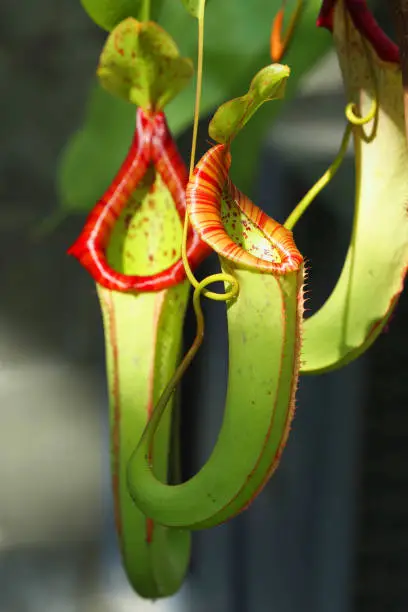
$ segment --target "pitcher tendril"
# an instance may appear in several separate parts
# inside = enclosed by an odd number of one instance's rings
[[[186,250],[189,220],[187,210],[184,220],[181,256],[187,277],[191,284],[196,290],[200,288],[199,294],[209,299],[225,302],[236,297],[239,291],[239,286],[237,280],[232,275],[221,273],[209,276],[200,283],[195,277],[190,267],[187,256]],[[197,141],[200,106],[202,87],[203,63],[204,37],[204,28],[205,0],[201,0],[199,7],[198,22],[198,49],[197,72],[197,79],[193,131],[189,173],[191,179],[194,170]],[[222,294],[216,292],[205,290],[205,285],[218,281],[228,283],[232,286],[230,290]]]
[[[348,146],[352,129],[351,125],[347,125],[344,133],[339,151],[335,159],[326,171],[316,183],[311,188],[293,210],[283,225],[291,231],[317,196],[326,186],[332,179],[336,173],[344,159]]]
[[[204,336],[204,318],[200,301],[202,296],[215,301],[225,302],[237,297],[239,290],[239,284],[235,277],[229,274],[219,273],[208,276],[201,281],[196,279],[189,265],[186,251],[189,220],[187,209],[184,220],[181,255],[187,277],[194,289],[193,302],[197,325],[196,335],[192,345],[177,369],[161,395],[151,417],[139,442],[138,449],[143,443],[148,435],[152,441],[155,432],[172,395],[187,369],[196,355],[202,343]],[[201,0],[198,19],[198,56],[197,79],[192,143],[189,174],[191,179],[194,171],[198,131],[199,115],[202,86],[204,36],[204,18],[205,0]],[[231,284],[230,289],[222,294],[204,289],[210,284],[217,281]]]
[[[208,276],[198,283],[193,292],[193,306],[197,324],[196,335],[193,343],[162,393],[148,422],[137,446],[134,453],[143,445],[147,438],[149,438],[149,445],[152,441],[155,433],[173,393],[196,355],[202,343],[204,336],[205,326],[204,317],[201,305],[201,296],[206,286],[214,282],[221,281],[225,281],[226,274],[221,273]],[[238,290],[238,283],[233,276],[234,281],[234,285],[230,292],[223,294],[216,294],[221,300],[227,296],[227,299],[231,299],[229,295],[235,296]]]
[[[362,126],[373,120],[376,115],[378,107],[378,103],[376,98],[374,98],[369,111],[365,116],[361,117],[355,114],[355,104],[351,101],[345,108],[345,114],[349,122],[344,132],[340,148],[338,153],[335,159],[323,175],[312,187],[297,205],[285,222],[283,226],[291,231],[317,196],[333,178],[340,166],[346,154],[353,126]]]
[[[225,302],[235,298],[239,291],[239,284],[234,276],[224,273],[219,273],[208,276],[201,281],[196,279],[189,265],[187,254],[187,240],[189,219],[187,209],[184,220],[181,255],[187,277],[194,289],[193,302],[197,325],[196,335],[192,345],[159,398],[151,417],[145,428],[136,450],[145,442],[147,436],[150,444],[153,439],[155,432],[172,395],[201,346],[204,336],[204,318],[200,301],[202,296],[216,301]],[[190,178],[194,175],[195,155],[197,142],[199,115],[202,86],[204,31],[204,18],[205,0],[202,0],[199,7],[198,24],[198,60],[196,94],[191,155],[190,160]],[[222,293],[213,292],[205,289],[210,283],[217,282],[230,283],[230,289]]]
[[[348,121],[353,125],[357,126],[361,126],[366,124],[375,118],[377,112],[378,106],[377,99],[373,98],[370,109],[366,115],[362,117],[356,114],[356,105],[354,102],[350,102],[345,109],[345,114]]]
[[[356,103],[352,102],[348,103],[345,109],[345,114],[348,121],[355,126],[362,126],[368,123],[375,118],[378,108],[378,85],[375,73],[372,67],[370,59],[370,54],[366,42],[362,36],[361,39],[362,47],[368,62],[368,67],[373,86],[374,93],[370,109],[366,115],[362,117],[357,114],[358,110]]]

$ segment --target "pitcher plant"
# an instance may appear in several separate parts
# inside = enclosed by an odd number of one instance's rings
[[[285,447],[294,413],[299,373],[314,374],[341,367],[359,356],[372,344],[386,324],[402,290],[408,261],[408,226],[406,204],[408,197],[408,153],[405,135],[401,72],[397,47],[383,34],[363,0],[324,0],[317,23],[331,31],[339,59],[347,98],[344,134],[337,158],[282,224],[267,215],[230,180],[230,169],[242,130],[265,101],[283,99],[291,68],[280,63],[289,44],[296,49],[298,21],[304,8],[300,0],[283,35],[283,8],[273,22],[270,46],[273,63],[258,70],[245,94],[221,104],[210,123],[209,136],[215,143],[195,165],[195,151],[203,69],[205,1],[184,0],[185,7],[198,21],[198,49],[196,99],[190,173],[186,168],[167,125],[164,107],[181,91],[193,74],[193,62],[180,56],[175,42],[160,26],[149,20],[149,3],[132,0],[117,4],[112,0],[82,0],[92,19],[110,32],[102,52],[97,73],[102,87],[136,107],[136,125],[130,150],[112,182],[88,216],[82,232],[70,250],[95,280],[103,316],[110,404],[112,480],[117,532],[124,566],[133,588],[145,598],[166,597],[178,591],[188,570],[191,532],[221,524],[246,509],[273,475]],[[229,347],[228,384],[222,426],[210,457],[197,474],[185,482],[168,482],[172,424],[177,386],[206,337],[201,299],[223,301],[227,319]],[[353,136],[356,175],[353,229],[341,276],[326,303],[312,316],[304,319],[303,298],[305,277],[304,258],[296,246],[292,231],[319,191],[333,179]],[[190,286],[197,323],[196,339],[185,357],[181,355],[182,333]],[[194,273],[200,264],[212,251],[218,254],[221,272],[198,281]],[[208,286],[222,280],[225,293],[217,293]]]

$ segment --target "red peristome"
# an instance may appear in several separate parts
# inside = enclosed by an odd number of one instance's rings
[[[357,30],[370,42],[380,59],[387,62],[396,63],[400,63],[398,47],[382,30],[374,18],[367,4],[366,0],[343,0],[344,4],[350,15]],[[333,14],[335,5],[338,0],[323,0],[322,6],[317,21],[317,26],[333,30]]]
[[[188,180],[187,170],[170,133],[163,113],[148,114],[139,108],[137,112],[136,129],[131,147],[120,169],[107,190],[91,211],[78,238],[67,252],[77,258],[88,271],[97,283],[109,289],[124,292],[159,291],[178,284],[186,278],[183,262],[181,258],[170,267],[156,274],[143,276],[123,274],[112,269],[106,260],[106,249],[116,221],[126,206],[130,196],[146,173],[150,164],[154,166],[161,176],[172,197],[181,221],[184,222],[185,206],[185,190]],[[212,251],[190,227],[187,242],[187,257],[191,268],[195,268]]]

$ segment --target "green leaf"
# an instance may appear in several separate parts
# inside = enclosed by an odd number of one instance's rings
[[[145,0],[81,0],[82,6],[94,22],[103,29],[110,31],[123,20],[130,17],[143,20]],[[160,12],[163,0],[152,0],[151,13],[151,19],[157,19]]]
[[[224,103],[216,112],[209,126],[209,134],[212,139],[219,143],[223,144],[231,140],[245,125],[264,102],[276,99],[283,98],[287,79],[290,73],[289,67],[281,64],[271,64],[258,72],[252,80],[247,94]]]
[[[139,22],[132,18],[128,18],[120,23],[112,32],[108,38],[101,55],[97,73],[102,86],[111,93],[147,110],[153,108],[160,111],[188,83],[193,73],[193,65],[190,59],[181,57],[174,41],[161,27],[152,22]]]

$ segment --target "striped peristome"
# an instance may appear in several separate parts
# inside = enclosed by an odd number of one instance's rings
[[[228,175],[232,157],[227,146],[222,144],[213,147],[205,154],[197,165],[187,187],[186,194],[187,209],[191,223],[201,239],[222,257],[241,267],[259,271],[280,274],[298,270],[303,258],[294,243],[292,233],[267,215],[234,185]],[[241,239],[236,234],[234,221],[230,219],[231,215],[240,216],[238,225],[241,233]],[[253,238],[254,232],[257,237],[256,243],[248,248],[247,239],[249,235]],[[252,230],[246,234],[248,228]],[[264,246],[259,246],[260,241]]]

